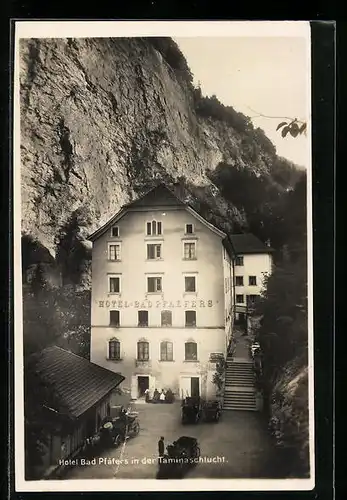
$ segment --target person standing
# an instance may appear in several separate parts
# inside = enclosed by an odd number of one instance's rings
[[[159,457],[163,457],[164,455],[165,446],[164,443],[164,437],[161,437],[159,441],[158,442],[158,451]]]
[[[150,392],[148,388],[145,390],[145,399],[146,403],[149,403],[150,397]]]
[[[163,388],[162,391],[160,395],[160,401],[161,403],[165,403],[165,393]]]

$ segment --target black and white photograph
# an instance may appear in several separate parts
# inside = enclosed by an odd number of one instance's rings
[[[169,21],[19,21],[15,23],[14,132],[13,154],[14,160],[15,366],[15,469],[16,491],[193,491],[310,490],[315,486],[312,285],[310,27],[307,21]]]

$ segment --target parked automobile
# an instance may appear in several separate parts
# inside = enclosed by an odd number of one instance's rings
[[[197,461],[200,456],[200,448],[197,439],[189,436],[182,436],[170,445],[167,446],[167,454],[160,458],[158,462],[159,468],[157,478],[176,478],[183,477],[184,473],[188,471],[193,466],[197,464]]]
[[[118,446],[125,440],[137,436],[140,430],[140,426],[138,420],[138,413],[136,412],[127,411],[124,407],[120,407],[117,415],[117,407],[113,407],[111,410],[111,415],[105,417],[101,423],[99,431],[100,441],[100,445],[105,447],[114,446]]]
[[[182,400],[181,407],[181,420],[182,424],[197,423],[200,419],[202,411],[202,402],[200,397],[187,397]]]
[[[222,406],[219,400],[208,400],[203,403],[202,408],[202,414],[201,416],[204,421],[209,422],[213,421],[214,422],[218,422],[221,416],[222,410]]]

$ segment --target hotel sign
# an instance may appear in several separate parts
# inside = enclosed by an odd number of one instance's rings
[[[213,300],[181,300],[171,301],[159,300],[153,301],[146,299],[142,301],[113,300],[99,300],[97,305],[101,308],[110,308],[121,309],[126,308],[147,309],[151,308],[170,309],[178,308],[193,309],[198,308],[213,307]]]

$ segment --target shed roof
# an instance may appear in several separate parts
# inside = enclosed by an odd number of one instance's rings
[[[104,397],[120,384],[126,378],[120,374],[115,373],[91,362],[84,358],[63,349],[57,346],[50,346],[38,353],[33,354],[30,359],[31,366],[39,377],[54,393],[55,401],[59,401],[60,407],[54,410],[59,411],[67,412],[70,418],[76,418],[80,416]]]

